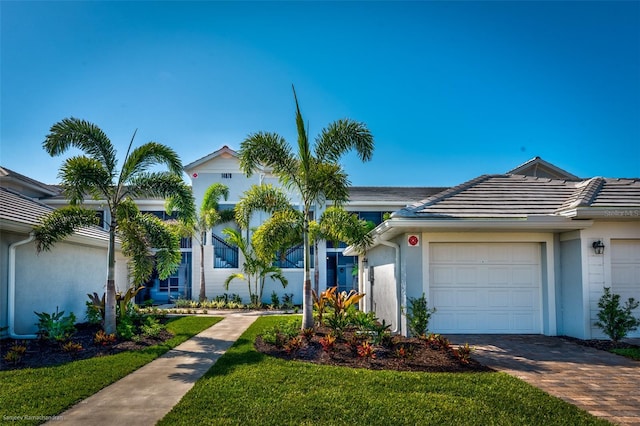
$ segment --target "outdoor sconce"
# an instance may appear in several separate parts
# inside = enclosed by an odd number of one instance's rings
[[[368,263],[368,260],[365,256],[362,260],[363,267],[367,267]]]
[[[592,246],[594,250],[596,255],[600,255],[604,253],[605,246],[603,242],[600,240],[593,242]]]

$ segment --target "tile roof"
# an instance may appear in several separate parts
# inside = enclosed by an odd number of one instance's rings
[[[382,202],[396,202],[405,204],[421,200],[436,194],[448,188],[445,187],[380,187],[354,186],[349,188],[349,202],[369,202],[373,201]]]
[[[54,209],[44,204],[6,188],[0,186],[0,221],[10,222],[27,229],[39,224],[42,217],[54,210]],[[108,241],[108,233],[97,226],[89,228],[82,228],[76,232],[78,235]]]
[[[600,207],[617,208],[640,207],[640,179],[614,179],[596,178],[580,181],[561,180],[510,174],[503,175],[484,175],[455,187],[446,190],[394,213],[392,217],[413,218],[522,218],[534,216],[555,216],[572,209]]]
[[[23,175],[5,167],[0,166],[0,181],[4,187],[11,187],[10,182],[21,183],[19,184],[27,185],[37,190],[47,196],[57,194],[60,190],[54,185],[49,185]]]

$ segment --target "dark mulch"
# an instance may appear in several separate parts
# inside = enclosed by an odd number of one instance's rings
[[[317,330],[310,342],[304,341],[302,348],[295,352],[289,353],[283,348],[279,348],[264,341],[259,335],[254,343],[257,350],[268,355],[288,360],[297,360],[319,364],[379,370],[438,372],[463,372],[494,371],[471,358],[466,363],[458,359],[453,352],[457,347],[453,346],[448,350],[432,347],[426,340],[399,336],[394,336],[388,346],[375,345],[375,358],[359,357],[354,346],[347,343],[353,340],[354,331],[345,331],[343,339],[337,340],[334,350],[327,352],[323,350],[320,340],[327,335],[329,330],[322,328]],[[400,348],[404,348],[405,356],[400,355]]]
[[[567,336],[561,336],[561,338],[572,342],[582,346],[590,347],[601,350],[608,351],[614,349],[618,349],[639,348],[640,346],[624,342],[619,342],[615,343],[610,340],[604,340],[596,339],[584,340],[573,337]]]
[[[100,330],[100,326],[84,323],[76,325],[77,332],[72,336],[71,341],[81,344],[83,349],[73,354],[63,351],[62,344],[39,339],[35,340],[22,340],[4,339],[0,340],[0,371],[51,366],[66,363],[71,361],[115,354],[125,351],[138,350],[161,343],[172,338],[174,334],[165,330],[161,331],[158,337],[142,337],[137,341],[129,341],[117,340],[112,344],[104,346],[94,344],[94,335]],[[15,343],[25,345],[28,349],[18,364],[11,364],[4,360],[5,355]]]

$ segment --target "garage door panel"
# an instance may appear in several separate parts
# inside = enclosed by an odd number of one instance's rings
[[[640,300],[640,240],[611,240],[611,266],[612,292],[621,295],[621,303],[625,303],[628,298],[632,297],[637,300]],[[640,337],[640,330],[637,330],[629,334],[630,337]],[[633,311],[636,316],[640,316],[640,308]],[[591,310],[596,315],[599,309],[597,306]]]
[[[430,327],[434,332],[443,333],[541,333],[540,253],[539,244],[531,243],[520,244],[464,243],[447,244],[433,243],[430,247],[430,305],[438,310],[432,317]],[[455,254],[454,258],[445,258],[449,254]]]
[[[488,296],[488,301],[487,305],[491,308],[508,308],[510,304],[510,295],[508,290],[504,289],[505,290],[487,290]]]

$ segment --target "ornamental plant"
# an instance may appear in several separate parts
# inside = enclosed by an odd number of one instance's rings
[[[75,326],[76,318],[73,312],[66,316],[64,316],[65,311],[59,311],[57,306],[56,308],[56,312],[51,314],[44,312],[34,312],[39,319],[37,324],[38,328],[38,335],[43,339],[58,342],[66,341],[76,331]]]
[[[615,343],[627,336],[632,331],[636,330],[640,324],[640,319],[633,315],[632,311],[638,307],[640,303],[633,298],[629,298],[622,307],[620,304],[620,295],[611,292],[609,287],[604,287],[604,293],[599,300],[598,305],[600,309],[597,315],[598,321],[593,324],[602,329],[605,334]]]
[[[428,326],[431,315],[436,312],[436,308],[429,309],[425,294],[423,293],[421,297],[417,298],[409,298],[409,305],[408,310],[403,309],[404,312],[407,319],[407,326],[411,334],[416,337],[425,335],[428,329]]]

